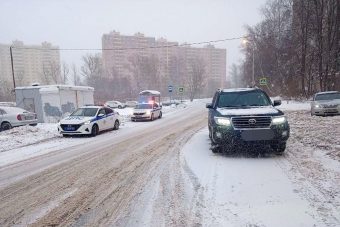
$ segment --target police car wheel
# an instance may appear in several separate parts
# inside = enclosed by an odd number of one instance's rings
[[[98,133],[99,130],[97,125],[93,125],[91,132],[91,136],[95,137]]]
[[[160,112],[159,117],[160,120],[162,117],[162,112]]]
[[[117,120],[116,119],[113,130],[118,130],[119,128],[119,121]]]
[[[151,114],[151,116],[150,120],[153,121],[154,119],[154,114]]]

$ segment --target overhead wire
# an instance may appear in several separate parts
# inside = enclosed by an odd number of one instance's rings
[[[199,42],[186,43],[178,44],[167,45],[157,46],[137,47],[116,48],[60,48],[32,47],[28,47],[12,46],[13,49],[24,49],[41,50],[70,51],[105,51],[118,50],[116,51],[123,50],[135,50],[156,49],[167,48],[178,47],[182,47],[194,45],[198,45],[216,43],[229,41],[243,39],[250,37],[247,35],[244,36],[236,37],[214,40]]]

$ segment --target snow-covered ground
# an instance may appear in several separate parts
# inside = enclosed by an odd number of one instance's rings
[[[63,138],[57,131],[57,124],[53,123],[42,123],[35,126],[28,126],[16,127],[10,130],[0,132],[0,167],[4,165],[51,152],[58,148],[65,148],[78,145],[77,144],[89,143],[98,138],[84,137]],[[121,115],[122,121],[119,132],[113,131],[105,132],[97,137],[109,138],[114,134],[118,133],[122,130],[135,127],[146,127],[152,122],[131,122],[130,118],[133,110],[133,108],[126,108],[122,109],[114,109]],[[163,116],[166,118],[197,102],[186,102],[177,106],[163,106]]]
[[[208,130],[204,129],[192,137],[182,150],[182,155],[186,164],[200,185],[201,200],[197,208],[202,226],[340,226],[340,116],[330,117],[322,117],[310,116],[309,105],[297,102],[284,103],[280,108],[287,114],[291,128],[291,134],[284,156],[277,156],[268,154],[255,158],[245,153],[234,155],[213,154],[210,150],[210,142],[208,138]]]

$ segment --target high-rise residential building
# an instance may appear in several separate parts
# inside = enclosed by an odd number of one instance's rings
[[[13,65],[14,69],[14,75],[16,86],[27,86],[33,83],[48,84],[55,84],[61,82],[60,71],[60,54],[57,46],[52,46],[52,43],[44,42],[40,45],[26,45],[21,41],[13,41],[12,45],[4,44],[0,44],[0,82],[13,83],[12,74],[10,52],[10,46],[12,46]]]
[[[127,80],[135,82],[133,75],[138,75],[135,65],[142,61],[143,57],[148,57],[155,61],[157,69],[160,88],[152,87],[166,92],[167,85],[182,86],[186,83],[185,78],[191,71],[191,62],[197,59],[201,59],[205,67],[205,82],[206,86],[202,92],[206,95],[212,95],[215,90],[224,86],[226,79],[226,49],[215,48],[212,44],[204,47],[192,47],[189,45],[179,45],[178,42],[170,42],[163,38],[156,39],[153,37],[147,37],[139,32],[132,36],[122,35],[118,32],[114,31],[103,35],[102,39],[103,57],[103,64],[106,76],[119,79],[126,78]],[[138,86],[139,85],[132,85],[132,88]]]

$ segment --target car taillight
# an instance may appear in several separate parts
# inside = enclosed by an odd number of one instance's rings
[[[17,120],[21,121],[22,119],[21,115],[19,115],[21,114],[17,115]]]

